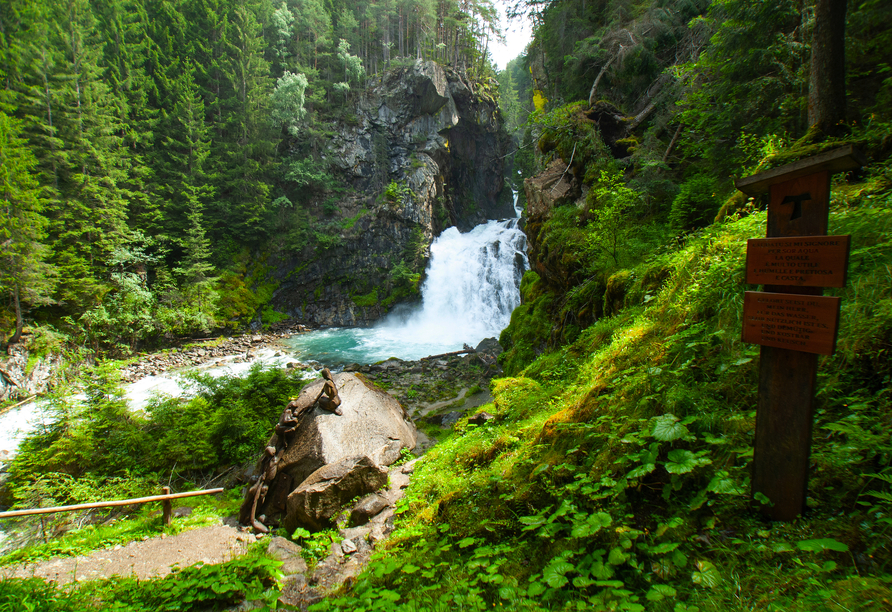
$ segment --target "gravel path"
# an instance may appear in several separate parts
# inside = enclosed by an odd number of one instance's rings
[[[222,563],[244,553],[249,542],[254,542],[254,536],[227,525],[217,525],[188,531],[172,536],[161,536],[143,541],[137,541],[111,549],[97,550],[86,556],[53,559],[37,563],[0,568],[0,579],[37,576],[60,584],[72,582],[107,578],[114,575],[125,576],[135,575],[138,579],[148,579],[166,576],[174,565],[184,568],[200,561],[209,564]]]

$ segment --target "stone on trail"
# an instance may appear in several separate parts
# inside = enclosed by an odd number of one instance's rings
[[[331,525],[335,516],[339,513],[345,504],[356,497],[375,491],[387,483],[387,470],[379,466],[369,456],[353,456],[320,468],[303,481],[287,498],[287,512],[284,523],[285,529],[292,530],[300,526],[316,530],[323,529]]]
[[[282,537],[274,536],[271,539],[267,547],[268,554],[274,558],[283,562],[281,570],[282,574],[286,576],[306,573],[308,569],[307,565],[301,554],[301,547],[294,543]]]

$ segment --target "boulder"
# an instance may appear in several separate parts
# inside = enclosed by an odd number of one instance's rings
[[[351,373],[340,373],[333,376],[341,402],[341,416],[312,406],[323,385],[322,379],[307,386],[295,401],[295,413],[305,409],[294,432],[286,435],[287,446],[278,464],[276,475],[271,483],[263,504],[258,508],[257,516],[264,514],[274,521],[286,512],[288,496],[312,474],[324,466],[336,464],[344,459],[366,456],[377,466],[388,466],[399,459],[403,448],[410,450],[416,447],[417,431],[411,419],[395,398]],[[274,435],[269,442],[270,446],[278,447],[278,438]]]
[[[495,338],[486,338],[479,343],[475,349],[476,353],[482,353],[494,356],[500,355],[504,350],[503,348]]]
[[[480,426],[484,425],[495,418],[495,416],[487,412],[484,411],[472,416],[468,420],[468,424],[471,424]]]
[[[388,501],[383,497],[377,494],[373,494],[365,497],[356,504],[351,512],[350,523],[355,526],[365,525],[372,517],[376,515],[389,505]]]
[[[317,530],[330,526],[334,518],[348,501],[359,496],[375,491],[387,483],[387,470],[379,466],[369,456],[353,456],[320,468],[303,481],[287,498],[287,512],[284,523],[285,527],[290,530],[300,527]]]

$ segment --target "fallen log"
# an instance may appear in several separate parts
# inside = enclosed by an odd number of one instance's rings
[[[454,356],[464,354],[469,354],[476,353],[476,349],[464,349],[462,350],[454,351],[441,354],[433,355],[421,358],[421,361],[429,360],[444,357]]]

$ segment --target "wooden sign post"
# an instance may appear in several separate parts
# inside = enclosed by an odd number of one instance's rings
[[[765,495],[770,502],[762,511],[773,520],[791,521],[805,509],[818,354],[831,355],[835,347],[840,299],[822,296],[822,287],[841,287],[845,284],[849,245],[849,236],[827,236],[829,215],[830,179],[832,173],[856,169],[865,163],[860,155],[851,145],[736,181],[737,188],[750,196],[769,192],[767,239],[747,241],[747,283],[764,285],[764,292],[747,292],[745,296],[743,341],[762,345],[760,353],[760,376],[752,476],[752,493]]]

